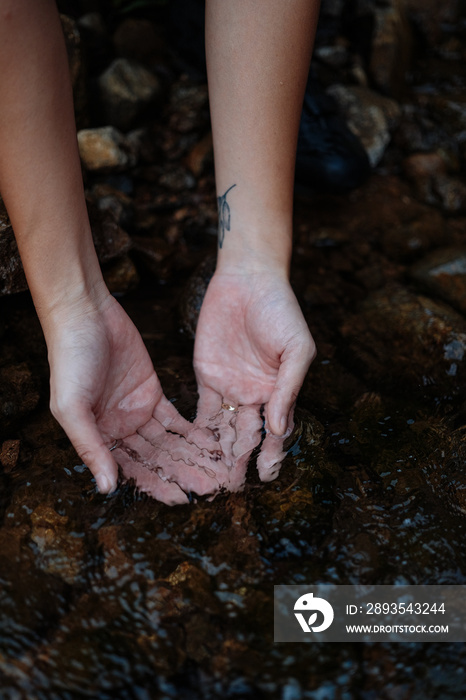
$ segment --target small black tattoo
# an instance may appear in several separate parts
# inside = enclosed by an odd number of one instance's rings
[[[219,244],[219,248],[222,248],[226,231],[230,231],[231,218],[231,214],[230,207],[226,200],[227,195],[230,190],[237,186],[234,183],[222,196],[218,197],[218,228],[219,236],[218,240]]]

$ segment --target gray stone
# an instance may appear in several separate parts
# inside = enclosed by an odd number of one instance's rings
[[[160,93],[160,84],[158,78],[146,68],[135,61],[122,58],[117,58],[99,78],[98,82],[102,107],[105,118],[108,123],[124,131],[129,129],[138,117],[142,116],[149,106],[155,102]]]
[[[105,172],[117,172],[135,165],[136,161],[136,156],[133,145],[121,132],[112,126],[103,127],[91,129],[84,129],[78,132],[78,143],[81,160],[85,168],[90,171]]]
[[[337,100],[347,121],[349,127],[360,140],[368,155],[370,162],[373,167],[379,163],[391,138],[391,133],[397,125],[401,115],[400,106],[393,100],[382,96],[362,86],[347,86],[336,84],[328,88],[328,93]]]

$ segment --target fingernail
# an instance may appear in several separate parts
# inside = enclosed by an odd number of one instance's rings
[[[280,435],[284,435],[287,430],[287,418],[284,416],[282,416],[279,421],[279,429]]]
[[[105,475],[99,475],[96,479],[97,484],[98,488],[101,493],[108,493],[112,491],[113,490],[113,486],[111,482],[107,476]]]

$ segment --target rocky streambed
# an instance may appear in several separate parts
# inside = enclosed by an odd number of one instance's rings
[[[356,132],[359,113],[374,171],[365,185],[347,195],[313,194],[296,202],[295,241],[292,280],[319,349],[298,401],[295,430],[278,480],[261,484],[252,461],[244,491],[171,508],[139,494],[127,483],[110,497],[102,497],[48,410],[48,379],[45,346],[21,273],[6,213],[1,213],[0,283],[0,697],[67,700],[77,698],[259,698],[287,700],[411,700],[464,698],[466,652],[463,644],[273,644],[273,585],[324,582],[342,584],[466,584],[466,187],[464,177],[466,72],[465,24],[457,3],[353,3],[354,17],[345,16],[344,2],[323,3],[326,32],[318,37],[316,72],[345,108]],[[178,69],[177,57],[167,48],[162,9],[139,17],[90,13],[64,19],[72,61],[85,181],[96,245],[109,284],[140,329],[168,396],[189,419],[196,410],[196,385],[191,365],[193,328],[216,246],[216,209],[206,86]],[[109,92],[122,73],[127,84],[133,77],[142,97],[114,119]]]

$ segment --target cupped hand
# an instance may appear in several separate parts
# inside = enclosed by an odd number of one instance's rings
[[[201,310],[197,328],[194,355],[194,365],[199,387],[198,424],[218,431],[224,459],[231,471],[230,488],[244,480],[247,461],[252,451],[260,442],[262,424],[261,407],[263,407],[266,433],[257,462],[259,475],[262,480],[270,480],[276,477],[283,457],[283,439],[292,429],[294,404],[310,364],[315,356],[315,345],[298,303],[286,276],[277,271],[266,270],[249,274],[241,272],[217,271],[209,284]],[[238,410],[229,412],[228,405]]]
[[[51,374],[51,410],[66,432],[80,457],[93,473],[100,491],[107,494],[116,488],[118,475],[117,461],[127,478],[134,478],[139,486],[164,502],[171,503],[187,502],[186,490],[207,493],[219,489],[218,477],[207,467],[218,460],[218,447],[213,437],[186,421],[164,395],[150,358],[137,329],[116,300],[108,294],[96,304],[80,303],[54,314],[54,323],[47,326],[46,336]],[[182,457],[186,465],[185,473],[179,469]],[[197,460],[205,463],[203,468],[197,466]]]

